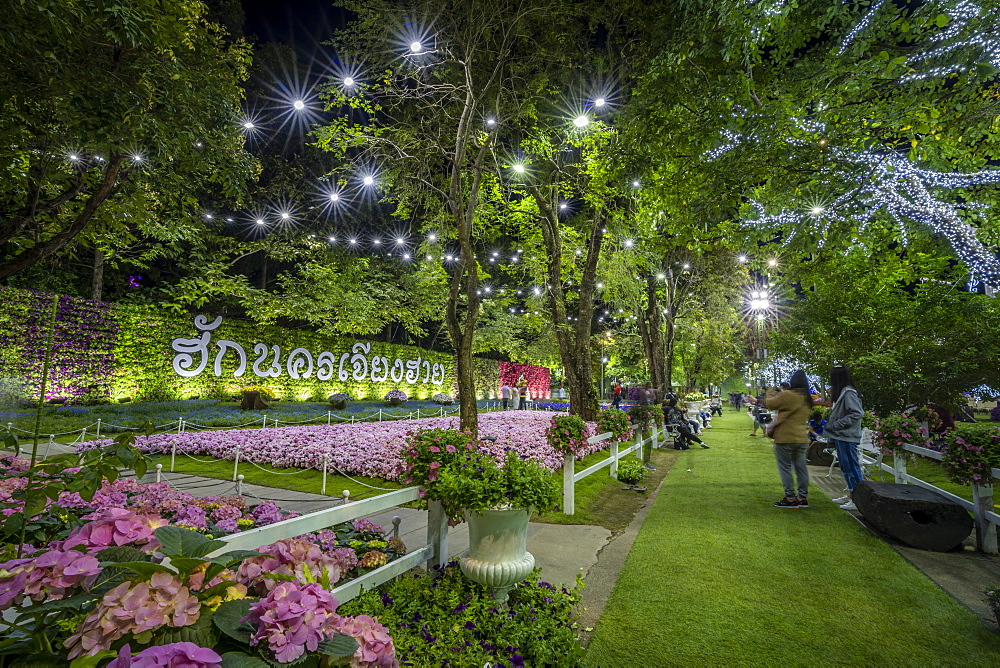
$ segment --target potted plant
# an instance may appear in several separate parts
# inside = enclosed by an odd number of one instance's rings
[[[344,410],[350,400],[350,396],[344,393],[336,393],[329,396],[328,400],[333,410]]]
[[[398,406],[407,401],[408,397],[403,391],[396,389],[389,391],[385,396],[385,401],[391,406]]]
[[[600,411],[597,415],[596,419],[597,433],[601,434],[609,432],[613,433],[617,441],[622,442],[629,440],[633,434],[632,426],[627,415],[624,411],[616,409],[607,409]]]
[[[573,415],[555,416],[551,419],[551,423],[546,432],[546,436],[549,443],[554,449],[565,455],[571,453],[575,455],[587,446],[588,429],[586,424],[579,416]]]
[[[648,469],[641,460],[630,457],[619,461],[617,472],[617,479],[628,486],[624,489],[640,492],[645,492],[647,487],[637,487],[638,483],[642,481]]]
[[[433,395],[432,399],[436,404],[448,406],[454,404],[454,399],[449,395],[445,393],[438,393]]]
[[[510,587],[528,576],[534,567],[534,558],[526,549],[527,524],[533,512],[543,512],[558,503],[558,490],[550,472],[538,463],[521,458],[515,451],[509,451],[501,464],[491,456],[479,451],[470,433],[439,429],[420,431],[410,435],[409,444],[404,452],[409,479],[421,482],[423,499],[440,501],[450,520],[455,523],[464,518],[469,522],[470,553],[460,561],[460,567],[468,578],[487,587],[498,602],[505,601]]]

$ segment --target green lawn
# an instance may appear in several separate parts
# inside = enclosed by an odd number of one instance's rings
[[[1000,636],[990,632],[975,615],[965,609],[814,487],[809,510],[780,510],[770,504],[782,496],[770,441],[746,437],[746,417],[728,412],[711,428],[712,451],[685,451],[667,477],[631,551],[589,645],[589,666],[813,665],[970,666],[1000,665]]]

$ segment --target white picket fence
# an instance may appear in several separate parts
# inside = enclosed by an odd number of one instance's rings
[[[660,433],[665,437],[666,432],[658,432],[654,423],[649,438],[643,439],[640,429],[635,429],[636,437],[634,444],[621,451],[619,441],[612,442],[610,446],[611,453],[609,457],[579,472],[575,472],[575,465],[576,459],[574,453],[567,453],[564,458],[563,469],[563,513],[569,515],[575,515],[575,483],[606,467],[610,467],[610,476],[617,478],[618,461],[634,452],[636,457],[641,460],[643,456],[643,448],[647,443],[652,447],[659,447]],[[613,433],[608,432],[586,439],[592,444],[604,441],[613,438]]]
[[[905,457],[895,456],[892,467],[884,463],[880,464],[882,470],[892,473],[896,483],[914,484],[938,493],[957,503],[974,514],[977,550],[989,554],[998,554],[997,526],[1000,525],[1000,516],[994,510],[993,485],[972,484],[973,501],[969,501],[935,486],[928,482],[907,473]],[[939,461],[943,459],[942,453],[911,444],[907,444],[902,447],[908,452]],[[1000,469],[993,468],[992,479],[1000,479]]]
[[[414,486],[285,520],[266,526],[226,536],[218,539],[227,543],[226,547],[215,551],[208,556],[216,556],[231,550],[252,550],[279,540],[317,531],[341,523],[364,517],[417,500],[419,496],[419,487]],[[448,562],[448,530],[447,517],[439,501],[428,501],[427,545],[411,552],[400,558],[333,589],[332,594],[342,603],[359,595],[363,589],[369,590],[421,564],[442,565]]]

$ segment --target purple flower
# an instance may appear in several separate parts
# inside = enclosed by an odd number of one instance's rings
[[[202,647],[190,642],[179,642],[170,644],[150,647],[131,657],[130,645],[126,644],[121,650],[117,658],[108,664],[107,668],[221,668],[222,658],[214,650]]]

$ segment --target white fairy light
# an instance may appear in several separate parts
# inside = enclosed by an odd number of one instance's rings
[[[255,223],[258,225],[264,225],[266,220],[259,218],[255,220]]]
[[[354,86],[355,82],[354,78],[350,76],[347,76],[343,78],[342,82],[345,87],[350,87]]]
[[[330,201],[335,203],[341,201],[341,197],[338,193],[334,192],[329,195],[329,199]]]
[[[367,186],[371,186],[374,184],[375,180],[373,176],[369,175],[365,175],[362,179],[362,181],[363,185]]]
[[[604,107],[606,103],[606,102],[605,98],[601,97],[599,97],[594,100],[594,106],[598,108]]]
[[[409,44],[410,53],[417,54],[421,53],[424,49],[423,44],[419,41],[414,41]]]
[[[299,110],[300,111],[304,109],[305,108],[305,104],[303,100],[299,99],[300,100],[295,100],[292,105],[295,110]]]
[[[242,124],[245,130],[252,130],[256,128],[256,126],[253,122],[248,120],[249,121],[246,121]]]
[[[513,165],[512,166],[513,171],[514,171],[519,174],[523,174],[524,173],[526,168],[523,164],[518,163]]]
[[[583,114],[576,116],[573,120],[573,125],[578,128],[583,128],[589,125],[590,121],[589,117]]]

